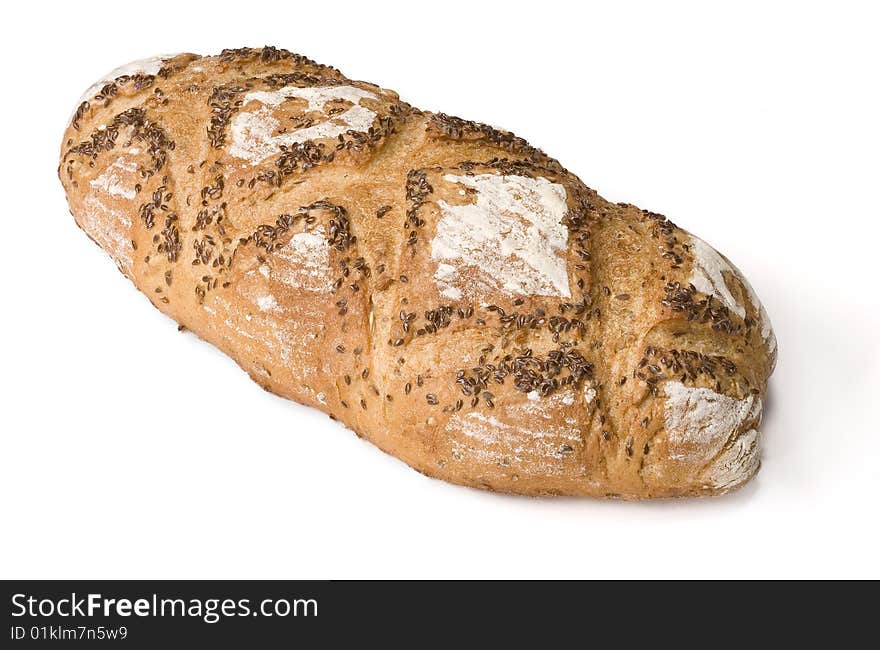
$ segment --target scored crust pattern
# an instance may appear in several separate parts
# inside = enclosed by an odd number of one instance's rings
[[[555,160],[507,131],[409,106],[393,93],[283,49],[231,49],[211,58],[184,54],[132,63],[93,87],[76,109],[64,137],[59,173],[76,220],[159,309],[229,354],[259,383],[273,392],[319,408],[426,474],[471,486],[530,494],[612,495],[634,498],[723,492],[747,481],[758,470],[761,405],[776,353],[770,321],[750,285],[727,259],[659,214],[605,201]]]

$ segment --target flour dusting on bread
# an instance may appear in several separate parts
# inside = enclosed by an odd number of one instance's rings
[[[279,249],[273,257],[274,264],[268,274],[288,286],[311,292],[328,292],[332,290],[333,280],[329,264],[330,254],[330,245],[323,226],[319,226],[313,230],[294,234],[287,245]]]
[[[670,458],[690,466],[701,468],[713,460],[739,434],[745,425],[757,425],[760,420],[762,405],[761,399],[753,395],[740,399],[721,394],[707,388],[689,387],[677,381],[669,381],[663,386],[666,394],[665,409],[665,424],[668,440]]]
[[[362,133],[367,132],[375,120],[376,112],[359,104],[361,99],[378,99],[376,94],[353,86],[299,87],[290,86],[274,91],[255,91],[245,95],[242,102],[244,109],[253,102],[259,105],[255,110],[245,110],[237,115],[231,123],[232,141],[228,151],[234,156],[246,160],[255,165],[280,152],[282,147],[317,139],[336,138],[350,131]],[[301,99],[307,102],[307,112],[324,112],[328,103],[341,100],[350,102],[351,106],[343,112],[326,117],[322,121],[290,131],[284,130],[281,123],[273,114],[272,109],[291,99]]]
[[[743,319],[746,314],[745,309],[733,296],[724,277],[724,273],[736,274],[734,270],[727,260],[710,245],[698,237],[691,236],[690,250],[694,256],[693,268],[690,281],[697,290],[713,296]]]
[[[767,345],[771,355],[775,352],[777,345],[776,338],[767,312],[753,288],[746,278],[737,269],[737,275],[746,290],[749,300],[752,305],[754,310],[758,312],[760,330],[762,338]]]
[[[124,156],[120,156],[100,175],[89,182],[90,185],[109,194],[127,199],[133,199],[137,193],[136,185],[140,179],[137,175],[138,165],[133,161],[127,160]]]
[[[78,222],[84,231],[108,253],[123,273],[130,275],[132,267],[132,260],[133,250],[130,237],[131,220],[122,212],[107,206],[95,196],[90,194],[84,200],[84,209],[80,214]]]
[[[735,299],[730,290],[724,275],[729,274],[737,279],[743,286],[753,308],[758,314],[762,339],[766,342],[771,353],[775,351],[776,341],[768,315],[751,285],[739,270],[709,244],[696,236],[691,235],[689,248],[694,257],[693,267],[690,282],[698,290],[714,297],[743,319],[746,315],[745,307]]]
[[[504,466],[516,466],[518,471],[535,475],[560,473],[563,467],[560,462],[575,446],[583,443],[578,428],[547,423],[540,428],[520,426],[505,422],[497,417],[476,412],[465,414],[454,414],[447,423],[444,431],[453,436],[464,436],[452,439],[453,460],[476,458],[481,462]]]
[[[527,393],[525,401],[510,405],[507,409],[508,413],[516,417],[520,416],[531,423],[536,422],[538,418],[551,421],[558,418],[560,410],[565,406],[571,406],[575,400],[575,391],[571,389],[558,391],[550,396],[542,397],[537,390]]]
[[[156,75],[163,66],[165,61],[176,56],[176,54],[163,54],[133,61],[115,69],[103,76],[89,87],[82,95],[77,103],[78,107],[82,102],[91,100],[103,87],[103,86],[119,77],[124,75],[131,76],[139,74],[146,75]]]
[[[315,309],[302,309],[299,313],[300,319],[291,319],[276,305],[266,310],[253,311],[250,299],[246,302],[232,301],[215,294],[210,305],[206,304],[201,308],[215,318],[215,323],[224,327],[217,327],[219,336],[226,339],[241,337],[241,343],[251,358],[259,359],[269,365],[281,366],[285,372],[301,381],[316,374],[317,367],[307,345],[315,336],[315,324],[321,322],[322,315]],[[250,294],[255,287],[248,286],[238,294]],[[259,308],[260,297],[255,300]]]
[[[437,265],[437,269],[433,276],[436,284],[442,295],[453,300],[460,300],[462,297],[462,291],[454,285],[458,274],[456,267],[450,264],[442,262]]]
[[[257,297],[256,302],[257,305],[261,311],[270,311],[279,310],[277,301],[273,295],[269,294],[270,295],[262,295]]]
[[[541,177],[509,176],[492,174],[462,175],[445,174],[444,180],[475,191],[475,199],[472,203],[451,204],[443,200],[438,201],[441,214],[431,246],[431,258],[439,263],[434,278],[440,293],[455,300],[464,294],[474,295],[475,290],[502,291],[509,295],[533,295],[571,297],[565,253],[569,231],[563,221],[567,211],[565,187]],[[468,266],[477,283],[469,283],[466,271]]]
[[[755,429],[750,429],[741,435],[714,461],[704,470],[702,478],[707,484],[716,489],[731,489],[743,483],[756,473],[760,465],[760,455],[758,451],[759,432]]]

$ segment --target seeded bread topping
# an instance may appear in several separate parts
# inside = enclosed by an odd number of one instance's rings
[[[64,135],[59,174],[78,224],[161,311],[232,356],[265,389],[322,410],[423,473],[470,486],[527,494],[566,494],[636,498],[720,493],[743,484],[758,470],[761,406],[777,351],[770,321],[748,281],[723,255],[658,214],[606,201],[553,159],[509,131],[411,107],[390,90],[348,79],[335,69],[278,48],[224,50],[219,56],[175,55],[127,65],[92,87],[79,104]]]

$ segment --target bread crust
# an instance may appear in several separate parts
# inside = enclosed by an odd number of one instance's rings
[[[392,91],[345,78],[340,72],[283,49],[229,49],[217,56],[177,55],[130,67],[95,87],[78,107],[63,137],[59,175],[77,223],[161,311],[228,354],[258,383],[271,392],[321,410],[424,474],[467,486],[532,495],[581,495],[635,498],[717,494],[739,487],[759,470],[761,405],[777,354],[770,321],[743,275],[714,249],[657,214],[604,200],[550,157],[509,132],[409,106]]]

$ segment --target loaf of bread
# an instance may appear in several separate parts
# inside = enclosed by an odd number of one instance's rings
[[[582,495],[633,498],[718,494],[740,486],[758,471],[762,402],[777,353],[768,316],[742,274],[712,247],[654,212],[605,201],[552,158],[511,133],[486,125],[413,108],[391,91],[344,77],[340,72],[283,49],[227,49],[218,56],[168,55],[129,64],[98,82],[81,100],[63,137],[59,173],[75,220],[160,311],[230,355],[254,380],[271,392],[320,409],[424,474],[467,486],[532,495]]]

